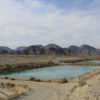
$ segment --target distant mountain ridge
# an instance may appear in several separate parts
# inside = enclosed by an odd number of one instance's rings
[[[44,47],[47,49],[52,48],[59,49],[63,48],[55,44],[49,44]]]
[[[13,54],[28,55],[54,55],[69,56],[100,56],[100,49],[95,49],[97,48],[87,45],[82,45],[78,47],[79,46],[73,45],[67,48],[63,48],[58,45],[54,44],[49,44],[45,46],[41,45],[32,45],[27,47],[23,46],[21,46],[15,49],[14,50],[9,48],[10,47],[0,46],[0,54]]]
[[[17,47],[15,50],[17,51],[21,51],[26,49],[28,47],[23,46],[19,46],[21,47]]]
[[[7,51],[11,51],[12,49],[8,47],[4,46],[0,46],[0,49]]]
[[[82,45],[79,47],[78,47],[74,45],[72,46],[70,46],[69,49],[70,50],[76,55],[79,56],[96,56],[100,55],[100,54],[99,50],[91,46],[87,45]]]

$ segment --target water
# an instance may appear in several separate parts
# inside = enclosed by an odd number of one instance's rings
[[[92,61],[87,61],[84,63],[91,63],[96,64],[100,64],[100,60],[90,60]]]
[[[71,66],[67,65],[68,66],[57,66],[42,68],[38,69],[26,70],[28,71],[15,72],[7,74],[0,75],[3,76],[14,77],[18,78],[22,78],[35,77],[41,79],[54,79],[69,78],[74,77],[85,74],[86,73],[87,73],[100,68],[100,66],[73,66],[75,65]]]

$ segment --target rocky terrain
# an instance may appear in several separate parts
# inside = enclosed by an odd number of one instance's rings
[[[100,50],[88,45],[81,45],[80,47],[73,45],[67,48],[64,48],[59,46],[55,44],[49,44],[45,46],[41,45],[34,45],[26,47],[25,46],[21,46],[15,49],[11,49],[7,47],[1,46],[0,47],[0,54],[12,54],[27,55],[52,55],[67,56],[100,56]]]
[[[79,56],[99,56],[100,54],[99,50],[91,46],[87,45],[83,45],[79,47],[78,47],[74,45],[72,46],[70,46],[69,49],[70,50],[76,55]]]

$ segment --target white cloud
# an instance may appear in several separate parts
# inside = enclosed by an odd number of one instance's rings
[[[30,5],[28,6],[35,8],[40,8],[45,6],[44,3],[40,2],[42,1],[34,0],[25,0],[26,5]]]
[[[36,0],[25,0],[25,2],[19,2],[15,0],[8,0],[5,2],[2,0],[0,0],[0,37],[3,39],[0,39],[1,46],[2,45],[6,45],[10,46],[15,47],[19,45],[28,45],[37,43],[41,44],[54,43],[52,42],[60,44],[64,46],[68,46],[72,44],[79,44],[77,45],[84,44],[92,44],[96,46],[100,47],[100,45],[95,41],[99,41],[100,39],[100,35],[99,37],[100,31],[99,25],[100,26],[99,12],[94,12],[98,14],[97,15],[93,15],[94,11],[93,9],[93,12],[89,10],[89,11],[71,10],[68,12],[65,10],[63,10],[52,4],[48,4],[48,5],[43,2]]]

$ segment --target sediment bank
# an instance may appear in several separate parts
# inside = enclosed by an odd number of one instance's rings
[[[43,63],[38,62],[40,63],[34,63],[20,64],[12,64],[0,65],[0,72],[1,74],[4,73],[14,72],[26,70],[31,69],[41,68],[46,67],[55,66],[59,64],[52,63],[48,63],[44,62],[45,63],[41,62]]]

